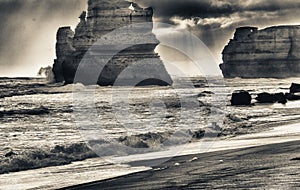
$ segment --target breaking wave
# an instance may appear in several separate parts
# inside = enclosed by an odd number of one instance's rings
[[[11,151],[3,155],[3,159],[0,160],[0,174],[20,171],[40,168],[52,166],[57,166],[62,165],[69,164],[75,161],[81,161],[87,159],[96,157],[97,155],[93,152],[83,143],[79,143],[66,146],[58,145],[50,150],[36,150],[29,152],[15,152]]]

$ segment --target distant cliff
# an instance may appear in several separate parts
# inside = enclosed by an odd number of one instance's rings
[[[141,8],[136,3],[132,3],[124,0],[88,0],[88,12],[83,12],[80,16],[80,21],[74,32],[68,27],[59,28],[57,35],[56,52],[57,58],[54,63],[53,70],[57,82],[73,83],[79,65],[87,51],[100,39],[108,44],[119,45],[124,45],[129,38],[142,44],[133,46],[123,50],[112,57],[101,71],[95,71],[97,64],[100,64],[102,57],[97,57],[91,64],[80,69],[83,69],[87,79],[83,79],[77,82],[89,83],[88,78],[98,72],[99,76],[97,84],[102,85],[113,85],[117,79],[130,82],[141,78],[149,76],[147,80],[141,81],[140,85],[168,85],[173,83],[171,79],[158,55],[154,50],[159,43],[152,32],[153,27],[152,22],[153,12],[152,8]],[[106,35],[116,29],[133,24],[139,23],[149,23],[146,27],[136,31],[136,33],[132,34],[124,32],[116,35],[112,38],[107,39]],[[119,76],[127,67],[135,65],[135,69],[125,75]],[[105,56],[111,56],[110,53],[115,49],[108,49]],[[145,61],[137,66],[140,61],[145,59],[151,59],[152,61]],[[106,46],[109,48],[115,48],[111,46]]]
[[[245,27],[237,28],[234,37],[224,49],[222,53],[223,55],[223,62],[220,66],[223,73],[224,77],[229,78],[235,77],[252,78],[278,78],[295,77],[300,76],[300,26],[273,26],[259,31],[258,28],[252,27]]]

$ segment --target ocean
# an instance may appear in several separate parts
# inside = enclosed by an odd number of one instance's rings
[[[163,151],[175,146],[200,141],[204,138],[216,141],[267,131],[276,127],[300,122],[300,101],[290,101],[286,104],[258,104],[253,100],[254,105],[235,107],[230,105],[231,93],[236,90],[248,90],[254,99],[258,93],[264,92],[275,93],[280,92],[287,93],[292,82],[299,82],[300,78],[278,79],[225,79],[221,81],[208,81],[203,78],[184,79],[193,82],[194,86],[184,85],[176,85],[169,87],[150,86],[146,87],[113,87],[85,86],[81,84],[68,85],[58,84],[49,84],[44,78],[0,78],[0,181],[7,181],[3,187],[4,189],[28,189],[36,187],[37,183],[22,181],[23,185],[9,184],[7,180],[18,178],[18,174],[31,176],[47,170],[58,173],[77,163],[81,163],[83,168],[99,172],[104,172],[102,179],[145,169],[149,166],[133,167],[114,162],[109,158]],[[85,177],[68,181],[65,185],[72,185],[75,181],[82,182],[88,178],[90,180],[95,179],[86,173]],[[54,189],[54,186],[44,186],[39,189]],[[99,156],[106,159],[93,161]],[[180,148],[173,155],[180,154]]]

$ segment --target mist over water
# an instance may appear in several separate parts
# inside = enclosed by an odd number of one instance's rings
[[[80,15],[81,11],[85,9],[87,4],[86,1],[78,0],[59,1],[57,0],[38,1],[32,0],[21,1],[17,0],[12,0],[8,1],[0,1],[0,18],[2,18],[0,25],[1,29],[0,34],[0,38],[1,42],[0,47],[0,76],[13,77],[35,77],[40,67],[45,67],[52,64],[54,59],[56,58],[55,53],[56,32],[59,27],[64,26],[70,26],[74,29],[78,22],[78,16]]]

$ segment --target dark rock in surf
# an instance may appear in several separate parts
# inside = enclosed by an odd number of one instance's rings
[[[292,101],[300,100],[300,95],[296,95],[291,93],[286,93],[285,96],[287,100]]]
[[[251,105],[251,102],[252,98],[250,94],[248,93],[250,92],[244,91],[237,91],[233,93],[231,99],[231,105],[234,106],[244,105],[246,106]]]
[[[274,95],[272,94],[270,94],[265,92],[263,93],[258,94],[256,98],[255,99],[260,103],[275,103],[276,101],[276,99]]]
[[[280,93],[272,94],[264,92],[265,93],[262,93],[258,94],[258,95],[255,99],[260,103],[276,103],[276,102],[284,104],[287,103],[287,99],[284,93]]]
[[[300,84],[294,83],[293,82],[290,88],[290,93],[293,93],[291,94],[295,93],[300,92]]]
[[[287,103],[287,99],[284,93],[277,93],[274,95],[278,103],[285,104]]]
[[[292,158],[291,161],[300,161],[300,157],[295,157],[297,158]]]

